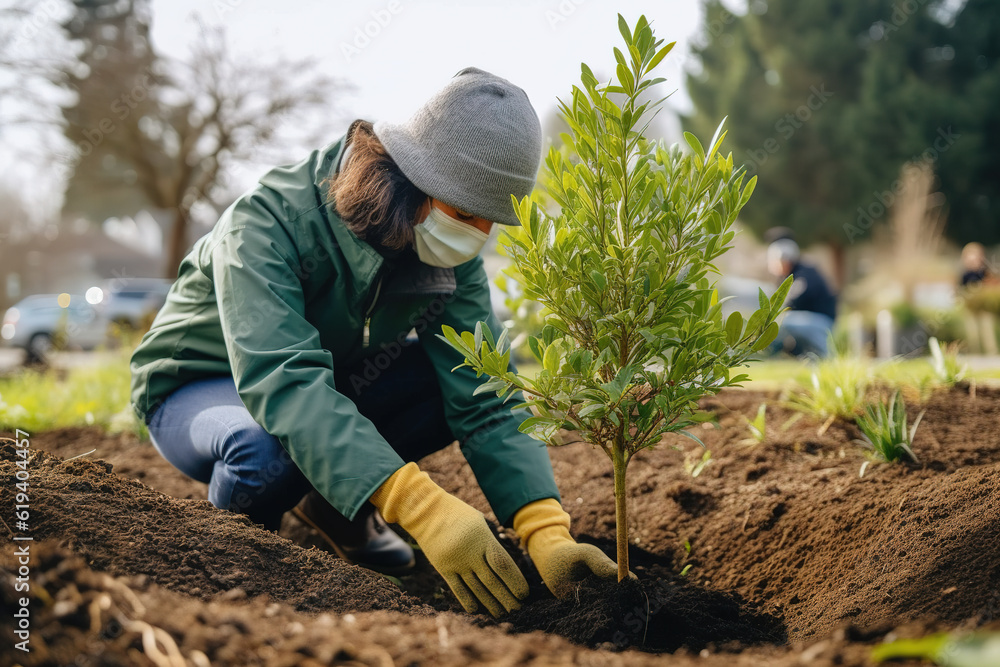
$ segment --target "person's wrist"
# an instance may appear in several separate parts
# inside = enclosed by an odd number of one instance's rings
[[[442,499],[451,497],[424,472],[420,470],[416,463],[411,462],[405,465],[388,478],[370,497],[369,501],[377,507],[386,521],[398,524],[419,542],[425,529],[437,513],[437,508]]]
[[[575,543],[569,531],[570,517],[562,508],[560,502],[553,498],[547,498],[530,503],[519,510],[514,516],[513,527],[520,539],[522,544],[534,561],[536,556],[547,553],[560,544]]]

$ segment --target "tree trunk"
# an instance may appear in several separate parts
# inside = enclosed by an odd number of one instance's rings
[[[167,258],[165,268],[165,277],[169,279],[175,279],[181,262],[188,251],[187,236],[189,220],[186,211],[179,206],[175,211],[174,221],[171,227],[167,249]]]
[[[617,445],[613,446],[612,459],[614,471],[614,487],[616,515],[617,556],[618,574],[618,580],[622,581],[629,576],[628,535],[627,519],[626,474],[627,465],[623,451]]]

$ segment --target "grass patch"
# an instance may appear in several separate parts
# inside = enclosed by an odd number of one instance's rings
[[[908,427],[908,420],[905,405],[901,395],[897,390],[887,402],[879,402],[868,404],[863,415],[859,416],[856,421],[863,438],[862,444],[868,448],[873,460],[885,462],[896,462],[906,456],[916,463],[918,460],[912,449],[912,443],[917,429],[924,413],[922,411],[912,425]],[[866,466],[862,466],[862,476]]]
[[[857,361],[866,365],[870,370],[873,378],[888,386],[907,386],[916,388],[925,387],[932,384],[941,384],[941,380],[933,365],[931,358],[922,358],[887,360],[861,359]],[[751,380],[745,383],[745,387],[760,390],[779,390],[811,383],[811,377],[816,368],[816,364],[792,359],[776,359],[754,362],[746,372],[751,376]],[[982,384],[996,384],[1000,379],[1000,365],[993,367],[983,367],[965,370],[963,379],[976,381]]]
[[[130,349],[126,348],[108,361],[70,369],[21,370],[0,379],[0,430],[12,431],[18,428],[29,432],[65,427],[95,425],[102,427],[110,432],[131,431],[144,438],[148,437],[145,427],[135,416],[130,406],[130,376],[129,365]]]

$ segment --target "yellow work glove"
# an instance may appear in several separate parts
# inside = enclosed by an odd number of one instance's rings
[[[446,581],[463,607],[471,613],[478,608],[477,599],[494,617],[521,607],[519,601],[527,597],[529,590],[527,582],[513,560],[494,537],[482,513],[446,492],[412,462],[401,468],[377,489],[370,499],[388,522],[397,523],[415,539],[430,562]]]
[[[514,517],[513,526],[547,586],[554,596],[561,599],[569,596],[574,590],[574,584],[592,574],[605,579],[617,578],[617,565],[602,551],[594,545],[576,543],[569,533],[570,518],[557,500],[550,498],[532,502],[518,510]]]

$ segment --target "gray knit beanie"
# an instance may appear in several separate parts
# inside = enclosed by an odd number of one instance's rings
[[[510,198],[512,194],[520,200],[532,191],[541,157],[541,130],[539,120],[524,91],[503,78],[470,66],[461,71],[406,122],[397,124],[381,121],[374,123],[374,133],[407,178],[424,193],[458,209],[500,224],[519,225]]]

